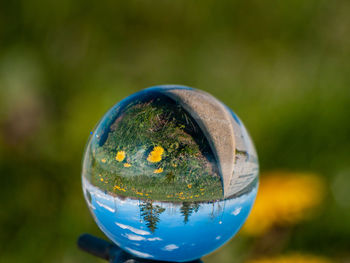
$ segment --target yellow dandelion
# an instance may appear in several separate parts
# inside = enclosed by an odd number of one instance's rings
[[[192,188],[192,184],[188,184],[187,186],[190,190]]]
[[[102,178],[100,178],[100,181],[103,182],[105,180]]]
[[[164,153],[164,148],[160,146],[155,146],[157,147],[154,147],[153,151],[157,153],[162,154]]]
[[[115,158],[118,162],[122,162],[125,158],[125,151],[118,151]]]
[[[164,152],[164,151],[163,147],[159,146],[155,146],[157,147],[154,147],[152,151],[150,153],[147,159],[150,162],[155,163],[161,161],[162,157],[162,155]]]
[[[305,254],[301,254],[293,253],[295,254],[290,254],[274,257],[266,257],[259,259],[251,260],[245,263],[330,263],[334,261],[324,257],[311,255]]]
[[[102,163],[106,163],[106,159],[104,158],[102,159],[101,160]]]
[[[123,167],[124,166],[125,167],[129,167],[133,166],[129,163],[124,163]]]
[[[163,172],[163,168],[157,168],[159,169],[155,169],[153,173],[158,174],[158,173],[162,173]]]
[[[251,213],[243,229],[243,232],[252,235],[262,235],[274,226],[285,226],[292,225],[302,220],[309,215],[313,208],[320,204],[323,198],[324,192],[324,184],[319,176],[312,174],[302,174],[283,172],[272,172],[262,177],[257,198]]]

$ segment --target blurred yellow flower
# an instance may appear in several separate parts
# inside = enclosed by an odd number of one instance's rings
[[[152,173],[157,173],[155,174],[162,173],[163,172],[163,168],[159,168],[153,171],[155,172]]]
[[[188,184],[187,186],[190,190],[192,188],[192,184]]]
[[[102,163],[106,163],[106,159],[104,158],[102,159],[101,160]]]
[[[164,152],[164,151],[163,147],[159,146],[155,146],[157,147],[154,147],[152,151],[150,153],[147,159],[150,162],[155,163],[161,161],[162,157],[162,155]]]
[[[129,167],[133,166],[129,163],[124,163],[123,167],[124,166],[125,167]]]
[[[118,162],[122,162],[125,158],[125,151],[118,151],[115,158]]]
[[[256,201],[249,217],[243,228],[243,233],[254,235],[258,235],[263,234],[273,226],[276,225],[290,225],[298,222],[306,217],[310,214],[310,210],[320,204],[323,198],[324,192],[324,184],[320,176],[314,174],[283,172],[272,172],[262,176]]]
[[[268,258],[264,258],[253,260],[248,261],[245,263],[329,263],[334,262],[329,259],[324,257],[323,257],[311,255],[299,254],[288,254],[290,255],[285,255],[276,257]]]

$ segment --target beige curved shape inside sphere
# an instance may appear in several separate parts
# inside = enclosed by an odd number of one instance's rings
[[[190,89],[166,89],[164,93],[182,105],[193,117],[209,139],[210,146],[213,151],[218,164],[220,174],[222,178],[223,184],[224,197],[229,196],[231,191],[229,191],[232,178],[233,180],[234,172],[235,148],[236,144],[234,130],[234,120],[230,111],[218,100],[206,92]]]

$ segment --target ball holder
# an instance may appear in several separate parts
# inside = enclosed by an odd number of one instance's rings
[[[157,261],[145,259],[138,258],[130,254],[123,250],[119,247],[105,240],[96,237],[89,234],[82,234],[78,239],[77,244],[80,249],[99,258],[104,259],[112,263],[146,263],[144,262],[153,263],[167,263],[164,261]],[[194,260],[187,263],[204,263],[200,260]]]

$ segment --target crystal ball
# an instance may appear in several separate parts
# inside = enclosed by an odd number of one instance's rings
[[[258,183],[258,158],[251,139],[244,125],[234,112],[210,94],[193,88],[181,86],[156,86],[138,92],[124,99],[111,108],[102,118],[91,134],[86,147],[83,159],[82,180],[84,195],[89,208],[98,226],[112,241],[126,251],[138,257],[156,260],[182,262],[198,259],[222,246],[235,235],[247,218],[255,199]]]

